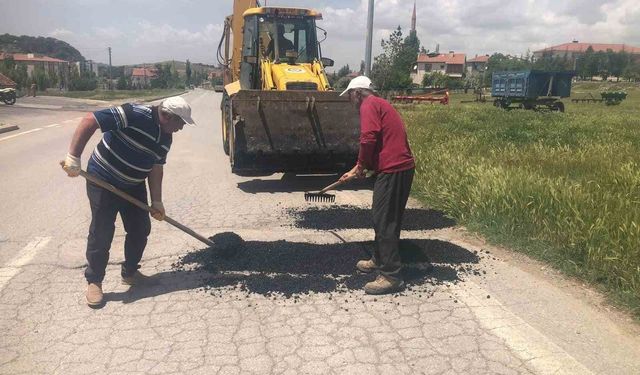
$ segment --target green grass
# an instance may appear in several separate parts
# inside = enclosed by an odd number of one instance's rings
[[[51,96],[60,96],[74,98],[101,100],[105,100],[107,101],[112,100],[133,98],[146,100],[160,97],[176,95],[183,93],[185,90],[177,89],[156,89],[152,90],[123,90],[103,91],[99,90],[89,91],[55,91],[47,92],[46,95]]]
[[[470,229],[480,233],[494,243],[504,245],[549,262],[564,272],[588,281],[602,288],[616,302],[625,306],[640,317],[640,90],[627,84],[628,99],[618,106],[606,106],[602,104],[575,104],[565,99],[566,113],[539,112],[519,110],[505,111],[488,104],[460,104],[472,95],[454,95],[451,106],[431,105],[401,106],[418,166],[413,194],[431,207],[442,210]],[[588,83],[574,88],[575,97],[579,97],[588,92],[599,93],[603,85]]]

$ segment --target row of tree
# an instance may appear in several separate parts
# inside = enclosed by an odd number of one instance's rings
[[[535,69],[555,71],[561,71],[568,70],[575,71],[579,78],[586,80],[590,80],[597,76],[604,80],[614,76],[617,80],[640,81],[640,59],[626,52],[613,52],[612,50],[595,52],[591,46],[583,54],[574,60],[568,55],[559,56],[545,53],[540,59],[534,59],[531,53],[527,52],[525,56],[517,57],[496,53],[489,57],[485,72],[479,73],[463,74],[463,79],[452,79],[445,74],[438,72],[434,72],[425,74],[421,83],[426,87],[467,88],[477,87],[481,85],[490,86],[492,73],[496,71]],[[427,53],[414,32],[410,33],[407,37],[403,37],[402,29],[399,25],[391,34],[388,39],[380,41],[383,51],[380,55],[375,57],[371,72],[371,78],[375,86],[380,90],[401,90],[410,88],[414,85],[411,78],[411,73],[414,69],[419,52]],[[348,65],[329,77],[334,87],[339,88],[345,87],[349,80],[345,78],[350,71]],[[361,72],[365,71],[362,64]]]

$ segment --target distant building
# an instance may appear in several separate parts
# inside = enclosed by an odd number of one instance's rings
[[[466,56],[464,53],[455,53],[452,51],[445,54],[441,54],[431,57],[424,53],[420,53],[417,58],[415,71],[411,73],[411,76],[413,83],[420,85],[425,74],[436,72],[442,73],[452,78],[462,78],[463,74],[465,70]]]
[[[131,85],[136,88],[143,88],[149,86],[151,81],[157,77],[157,69],[153,68],[133,68],[131,75]]]
[[[482,55],[480,56],[476,55],[475,57],[466,61],[466,70],[468,74],[475,73],[483,73],[486,69],[489,58],[489,55]]]
[[[585,54],[588,48],[591,46],[594,52],[606,52],[610,50],[614,52],[621,52],[623,51],[636,56],[637,59],[640,59],[640,48],[624,44],[583,43],[575,40],[570,43],[566,43],[549,47],[533,52],[534,61],[540,59],[546,56],[553,58],[566,58],[572,62],[575,66],[576,59]]]
[[[33,77],[33,74],[36,69],[42,69],[47,77],[52,78],[56,77],[64,87],[68,87],[69,73],[70,62],[42,55],[38,55],[30,53],[26,54],[20,53],[0,53],[0,61],[8,59],[12,57],[16,64],[15,66],[26,65],[28,77]]]

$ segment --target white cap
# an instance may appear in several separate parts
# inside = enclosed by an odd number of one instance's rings
[[[368,77],[364,76],[357,76],[350,81],[346,89],[339,95],[342,96],[352,89],[359,89],[357,88],[367,89],[373,91],[375,91],[372,84],[371,80]]]
[[[175,96],[162,100],[161,107],[170,112],[180,117],[186,124],[195,125],[194,121],[191,117],[191,107],[181,96]]]

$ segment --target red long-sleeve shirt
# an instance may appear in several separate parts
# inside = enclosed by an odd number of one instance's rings
[[[381,173],[391,173],[405,171],[416,166],[408,142],[405,126],[398,112],[384,99],[371,95],[363,100],[360,109],[360,126],[361,130],[358,162],[363,168]]]

